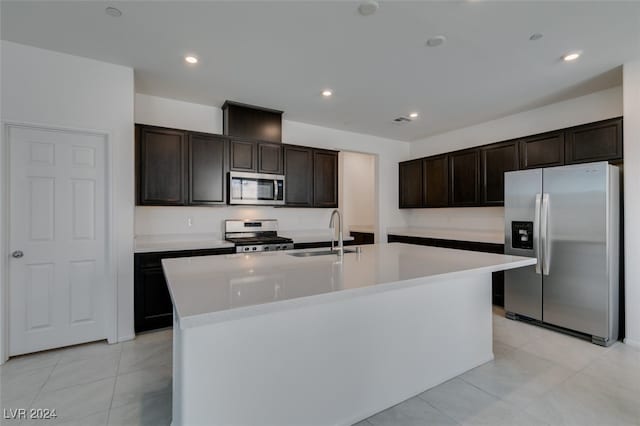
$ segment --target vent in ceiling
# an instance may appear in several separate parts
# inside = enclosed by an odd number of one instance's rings
[[[397,124],[404,124],[408,123],[412,121],[410,118],[403,116],[401,116],[394,119],[393,122]]]

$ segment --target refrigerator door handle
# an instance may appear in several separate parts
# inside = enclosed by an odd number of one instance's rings
[[[542,199],[541,224],[542,261],[542,267],[543,275],[549,275],[550,267],[550,252],[548,231],[549,225],[549,194],[543,194]]]
[[[535,270],[536,274],[541,274],[542,263],[540,240],[539,242],[540,230],[540,223],[541,201],[541,194],[537,193],[535,200],[535,207],[533,227],[533,241],[535,249],[536,258],[537,262],[535,266]]]

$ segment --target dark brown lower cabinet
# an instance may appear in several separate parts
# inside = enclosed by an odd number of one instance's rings
[[[500,254],[504,254],[504,245],[501,244],[439,239],[408,236],[394,235],[388,235],[387,239],[389,243],[397,242],[402,243],[429,246],[491,253]],[[496,272],[492,274],[492,304],[500,306],[504,306],[504,272]]]
[[[374,244],[374,233],[363,232],[359,232],[351,231],[350,236],[354,238],[353,243],[355,245],[359,245]]]
[[[294,243],[294,249],[302,249],[323,248],[331,248],[331,241],[324,241],[322,242],[297,243]],[[344,241],[343,246],[349,246],[356,245],[354,241]],[[334,244],[337,245],[337,240]]]
[[[186,257],[234,253],[234,248],[225,248],[223,249],[193,250],[172,252],[138,253],[134,254],[134,328],[136,333],[161,328],[173,326],[173,306],[162,268],[161,260],[167,258]]]

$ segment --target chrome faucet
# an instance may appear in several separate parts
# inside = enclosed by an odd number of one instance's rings
[[[331,243],[331,250],[334,251],[335,237],[335,226],[334,222],[336,215],[338,218],[338,246],[336,250],[338,255],[342,257],[344,255],[343,236],[343,232],[341,215],[338,209],[336,209],[332,212],[329,226],[333,231]]]

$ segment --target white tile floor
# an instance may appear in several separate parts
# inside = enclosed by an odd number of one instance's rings
[[[503,312],[496,309],[494,315],[494,351],[496,359],[361,422],[356,426],[387,425],[535,425],[542,424],[565,425],[640,425],[640,352],[622,344],[617,344],[610,348],[602,348],[578,339],[503,318]],[[15,421],[1,420],[3,424],[57,424],[91,426],[96,425],[170,425],[171,414],[171,330],[139,335],[136,340],[115,345],[96,343],[12,359],[0,368],[0,396],[3,408],[37,407],[57,409],[58,418],[54,421]]]

